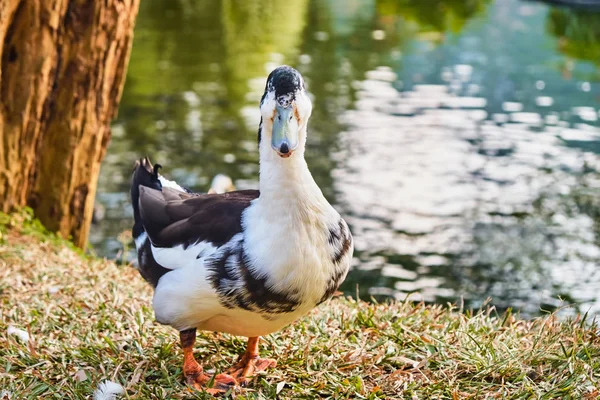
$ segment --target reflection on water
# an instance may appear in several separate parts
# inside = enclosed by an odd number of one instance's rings
[[[98,201],[107,214],[92,230],[91,241],[99,253],[113,258],[122,247],[115,238],[132,224],[127,192],[131,162],[144,153],[166,166],[165,173],[193,189],[206,190],[212,176],[222,172],[231,176],[239,188],[257,187],[257,138],[258,104],[268,71],[282,62],[296,66],[304,75],[315,102],[310,124],[307,157],[313,175],[331,202],[348,218],[356,240],[355,266],[343,288],[353,294],[358,283],[361,296],[405,298],[408,294],[427,301],[463,301],[478,307],[489,295],[499,307],[513,306],[531,314],[560,305],[559,297],[578,304],[578,310],[600,312],[600,195],[600,139],[599,112],[600,14],[513,0],[434,1],[410,0],[181,1],[142,2],[127,82],[112,142],[101,173]]]

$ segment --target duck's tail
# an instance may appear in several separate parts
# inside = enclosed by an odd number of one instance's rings
[[[186,193],[192,193],[190,189],[181,186],[174,181],[169,180],[159,174],[158,170],[163,167],[159,164],[152,165],[148,157],[139,160],[135,163],[131,189],[131,198],[134,214],[134,226],[132,232],[134,239],[137,239],[140,235],[144,233],[143,223],[139,209],[139,187],[140,185],[159,190],[165,188],[169,188]]]
[[[158,264],[154,258],[151,248],[151,243],[145,230],[139,207],[140,186],[143,186],[162,191],[164,187],[169,186],[168,181],[159,175],[158,171],[162,166],[158,164],[152,165],[149,159],[146,157],[136,162],[133,174],[131,190],[131,197],[134,214],[134,225],[132,230],[132,234],[135,241],[138,258],[138,269],[145,280],[146,280],[154,287],[156,287],[160,278],[169,270]]]
[[[158,172],[162,165],[158,164],[152,165],[147,156],[135,163],[131,189],[131,198],[134,215],[134,224],[132,232],[133,237],[137,244],[139,238],[144,233],[144,229],[139,207],[139,187],[140,185],[159,190],[162,190],[162,186]]]

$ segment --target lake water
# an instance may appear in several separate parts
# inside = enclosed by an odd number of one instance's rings
[[[461,302],[477,308],[489,297],[500,308],[514,307],[529,316],[567,304],[574,304],[574,310],[600,313],[600,14],[516,0],[427,1],[419,0],[336,0],[196,1],[142,2],[122,104],[99,181],[97,204],[105,215],[92,229],[90,240],[98,255],[129,260],[134,256],[124,231],[132,226],[132,211],[127,196],[133,160],[147,154],[164,166],[163,174],[198,191],[206,191],[214,174],[227,173],[239,188],[258,187],[257,143],[258,105],[268,71],[283,62],[295,66],[304,75],[314,103],[306,155],[312,172],[323,192],[349,222],[356,242],[354,266],[342,290],[366,298],[422,299],[433,302]]]

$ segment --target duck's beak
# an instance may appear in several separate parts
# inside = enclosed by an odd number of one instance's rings
[[[273,123],[272,136],[272,147],[280,156],[285,158],[289,157],[298,146],[298,132],[299,128],[297,120],[293,114],[294,109],[292,104],[288,108],[277,105]]]

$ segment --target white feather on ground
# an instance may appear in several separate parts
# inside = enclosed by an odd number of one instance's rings
[[[112,400],[116,399],[116,396],[120,394],[124,394],[124,388],[119,384],[108,380],[100,383],[98,387],[94,393],[94,400]]]
[[[16,336],[19,340],[25,343],[27,343],[28,342],[30,338],[28,332],[24,330],[17,328],[13,325],[9,325],[7,330],[7,334]]]

